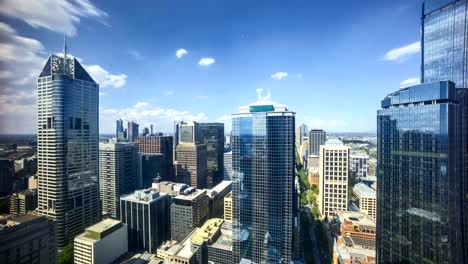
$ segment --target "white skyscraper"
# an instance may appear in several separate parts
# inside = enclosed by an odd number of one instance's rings
[[[90,76],[76,59],[66,55],[67,51],[65,43],[64,56],[51,55],[47,61],[37,80],[38,104],[38,212],[56,221],[57,225],[58,247],[63,247],[87,227],[99,221],[101,214],[99,199],[98,164],[98,100],[99,86]]]

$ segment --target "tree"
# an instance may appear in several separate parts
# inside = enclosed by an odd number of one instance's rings
[[[73,253],[74,255],[73,241],[72,241],[61,250],[58,255],[58,264],[73,264]]]

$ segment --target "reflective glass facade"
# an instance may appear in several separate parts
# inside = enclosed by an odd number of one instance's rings
[[[378,263],[458,263],[463,257],[462,241],[463,233],[461,189],[462,176],[460,160],[461,156],[461,141],[458,116],[460,108],[454,83],[447,81],[422,84],[405,88],[387,96],[382,102],[382,109],[378,111],[377,127],[378,141],[377,240],[376,239]]]
[[[428,82],[446,80],[454,81],[457,88],[468,88],[468,70],[467,65],[468,53],[468,44],[467,40],[468,32],[467,28],[468,24],[468,1],[464,0],[457,1],[451,0],[426,0],[424,3],[422,23],[422,82]]]
[[[234,114],[232,120],[232,154],[233,172],[232,197],[233,219],[233,254],[235,263],[242,259],[248,259],[255,263],[289,263],[292,259],[293,242],[294,172],[295,157],[294,152],[295,117],[293,112],[289,112],[285,109],[272,111],[273,106],[265,107],[250,108],[248,113]]]
[[[202,142],[202,143],[207,145],[207,188],[211,188],[215,186],[223,180],[224,176],[224,172],[223,168],[224,164],[224,123],[201,123],[199,124]]]

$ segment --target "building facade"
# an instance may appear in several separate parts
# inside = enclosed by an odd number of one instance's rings
[[[139,153],[154,154],[160,154],[164,155],[163,167],[160,176],[163,180],[170,181],[174,180],[174,164],[173,166],[174,148],[173,144],[174,142],[174,137],[170,136],[156,135],[144,137],[138,137],[137,141],[139,148]]]
[[[37,189],[30,189],[32,190],[28,190],[18,193],[14,193],[14,194],[10,196],[10,215],[14,216],[19,215],[25,214],[36,209],[37,205]]]
[[[101,214],[99,199],[98,164],[98,115],[99,87],[82,66],[75,58],[67,57],[65,48],[64,56],[50,55],[37,81],[38,107],[37,129],[38,155],[38,212],[56,221],[57,225],[57,236],[59,249],[63,247],[87,227],[99,221]]]
[[[139,124],[133,121],[131,121],[127,123],[127,137],[128,141],[133,142],[137,141],[136,140],[139,136]]]
[[[325,144],[326,140],[326,133],[324,130],[318,129],[311,129],[309,133],[309,155],[314,155],[319,156],[320,154],[320,146]]]
[[[215,186],[223,180],[224,176],[224,168],[223,170],[224,162],[224,123],[200,123],[201,142],[207,146],[207,188],[211,188]]]
[[[138,177],[138,187],[143,189],[151,187],[153,182],[156,177],[162,179],[162,175],[164,174],[165,158],[164,154],[158,154],[138,153],[137,173]]]
[[[176,174],[175,181],[180,183],[184,183],[189,185],[192,187],[201,189],[206,188],[207,184],[207,146],[204,144],[200,144],[180,142],[176,149],[176,158],[177,162],[176,167]]]
[[[227,149],[224,153],[224,169],[223,167],[224,173],[224,179],[227,180],[231,180],[232,178],[232,151],[231,149]]]
[[[357,204],[356,204],[360,211],[361,212],[365,213],[371,217],[375,222],[376,220],[377,198],[376,191],[365,184],[363,183],[357,183],[353,188],[353,193],[354,193],[357,200]]]
[[[348,195],[349,163],[350,149],[337,139],[329,139],[325,144],[320,147],[319,181],[319,194],[317,198],[318,208],[322,217],[325,218],[331,219],[335,216],[335,211],[348,211]]]
[[[255,263],[268,263],[277,262],[289,263],[293,258],[293,236],[294,224],[298,222],[293,219],[295,204],[294,194],[295,134],[295,113],[288,110],[286,106],[276,105],[259,97],[259,102],[240,108],[240,113],[232,115],[232,133],[231,137],[233,164],[232,200],[233,236],[233,259],[235,263],[242,261],[251,261]]]
[[[296,147],[299,148],[302,144],[303,142],[303,138],[308,135],[307,134],[308,129],[307,125],[303,123],[296,127],[296,131],[295,138]]]
[[[116,120],[116,138],[117,140],[121,140],[125,138],[126,135],[124,135],[124,129],[123,122],[120,118],[119,120]]]
[[[180,242],[184,240],[193,230],[194,228],[202,226],[205,221],[209,218],[209,199],[206,194],[206,190],[198,190],[191,188],[189,188],[181,194],[173,198],[173,202],[171,206],[171,238]]]
[[[103,214],[116,219],[120,219],[120,196],[135,191],[138,186],[137,177],[138,146],[136,143],[118,142],[112,142],[108,143],[99,143],[99,178],[100,196]]]
[[[0,158],[0,194],[1,196],[5,196],[11,194],[12,190],[12,186],[14,181],[14,177],[15,169],[14,162],[8,159],[2,158]]]
[[[378,137],[377,231],[377,258],[380,263],[401,262],[420,262],[423,258],[426,263],[455,263],[463,258],[463,234],[461,195],[461,141],[457,113],[460,108],[454,82],[442,81],[422,84],[405,88],[391,94],[382,100],[382,109],[378,111],[377,127]]]
[[[121,218],[121,222],[127,225],[128,237],[128,243],[129,249],[138,251],[143,250],[152,253],[156,253],[156,249],[161,245],[163,241],[170,240],[171,234],[171,198],[168,194],[147,190],[139,190],[132,194],[121,197],[120,204]]]
[[[369,157],[367,154],[356,152],[351,152],[350,157],[350,171],[356,179],[362,178],[365,178],[369,176]]]

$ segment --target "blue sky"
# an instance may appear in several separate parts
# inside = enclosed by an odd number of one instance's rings
[[[70,53],[79,58],[100,86],[100,128],[102,133],[114,131],[115,118],[134,119],[144,127],[154,122],[157,131],[172,132],[173,120],[220,121],[230,123],[229,115],[238,111],[238,107],[256,101],[258,89],[269,90],[273,101],[284,104],[297,113],[296,123],[306,123],[311,128],[322,128],[332,132],[353,132],[376,131],[376,112],[383,97],[403,85],[418,82],[420,55],[419,47],[421,0],[343,1],[314,1],[302,0],[280,1],[231,1],[207,0],[193,1],[169,0],[148,1],[26,0],[4,0],[0,4],[0,133],[35,133],[36,109],[35,81],[48,54],[62,52],[63,34],[67,34]]]

